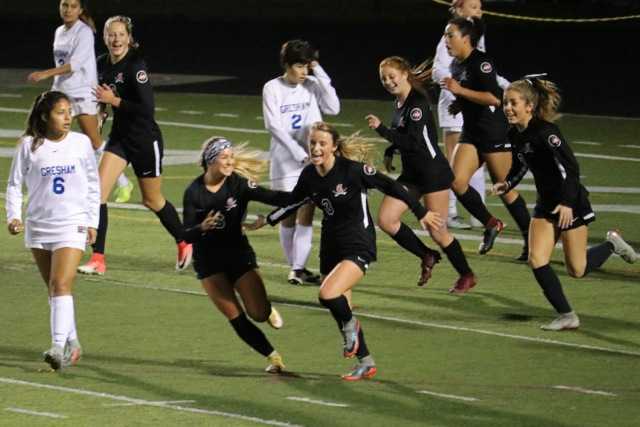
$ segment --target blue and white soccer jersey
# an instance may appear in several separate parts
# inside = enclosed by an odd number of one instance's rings
[[[72,73],[55,76],[52,89],[63,92],[71,99],[73,115],[87,114],[92,115],[97,114],[97,101],[93,91],[97,84],[97,73],[93,30],[86,24],[79,19],[70,29],[63,25],[56,29],[53,47],[54,61],[56,68],[65,64],[70,64]]]
[[[322,120],[322,113],[333,115],[339,114],[340,108],[340,103],[330,78],[319,64],[313,68],[313,76],[309,76],[302,84],[291,85],[282,76],[271,80],[264,85],[263,92],[263,115],[266,129],[271,133],[270,158],[271,162],[270,170],[271,188],[279,190],[289,191],[293,189],[308,158],[308,138],[309,130],[312,124]]]
[[[71,247],[84,250],[89,226],[97,229],[99,220],[100,188],[95,156],[89,138],[82,134],[70,131],[63,140],[55,142],[47,140],[33,152],[32,147],[33,138],[29,136],[23,137],[18,146],[12,162],[10,175],[8,180],[6,205],[8,222],[22,218],[22,187],[24,182],[29,196],[27,207],[25,225],[25,243],[27,247],[54,250],[61,247]]]

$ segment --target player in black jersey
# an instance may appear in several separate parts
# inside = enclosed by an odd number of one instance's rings
[[[484,254],[491,250],[495,240],[504,227],[502,222],[491,214],[475,189],[469,186],[470,178],[482,164],[486,162],[493,183],[504,180],[511,164],[510,146],[506,138],[508,125],[501,107],[502,91],[498,85],[494,63],[487,54],[475,48],[484,31],[483,22],[478,18],[457,18],[450,19],[445,31],[445,41],[448,51],[454,58],[452,65],[452,77],[443,78],[442,85],[457,97],[450,107],[451,114],[462,112],[464,122],[461,137],[453,156],[453,169],[455,176],[453,189],[462,205],[485,226],[484,236],[479,248],[479,253]],[[527,260],[527,236],[530,216],[523,198],[513,190],[501,195],[502,201],[522,232],[525,244],[519,260]]]
[[[640,257],[622,238],[618,231],[612,230],[607,233],[607,241],[587,249],[588,224],[596,219],[588,199],[588,192],[580,182],[580,173],[577,161],[569,145],[553,121],[557,115],[560,98],[555,84],[547,80],[532,77],[512,83],[504,93],[504,111],[512,127],[509,131],[508,138],[513,150],[513,164],[505,180],[494,185],[493,190],[494,194],[503,194],[517,185],[529,169],[533,174],[538,195],[529,234],[529,263],[538,282],[548,300],[560,316],[541,328],[547,330],[576,329],[580,323],[578,316],[573,312],[563,292],[558,278],[549,263],[556,241],[562,239],[566,267],[570,276],[580,278],[602,265],[614,251],[630,264]]]
[[[353,381],[374,376],[377,370],[373,358],[369,353],[359,321],[352,314],[350,306],[351,290],[364,275],[370,263],[376,260],[375,228],[368,208],[367,189],[376,188],[401,200],[409,206],[424,227],[440,228],[444,222],[438,213],[427,210],[400,185],[391,179],[377,172],[373,166],[349,159],[355,158],[366,159],[371,146],[355,138],[341,139],[337,131],[330,124],[319,122],[312,126],[310,133],[310,164],[304,168],[292,193],[292,205],[272,212],[266,219],[272,225],[294,213],[297,208],[310,200],[323,211],[320,250],[320,269],[323,279],[319,294],[319,302],[329,309],[344,336],[343,354],[347,358],[358,357],[359,362],[351,373],[342,376],[346,380]]]
[[[236,151],[229,140],[219,137],[212,137],[204,143],[201,158],[201,164],[205,172],[194,180],[185,191],[183,203],[184,213],[185,239],[194,245],[194,266],[197,276],[212,302],[227,319],[240,338],[270,361],[266,372],[279,373],[284,367],[282,359],[262,332],[247,317],[242,306],[255,322],[267,322],[278,330],[284,322],[268,299],[264,284],[257,270],[256,256],[242,228],[249,201],[254,200],[276,206],[285,205],[290,201],[290,193],[269,190],[259,186],[253,181],[262,170],[266,169],[266,162],[258,160],[251,153],[243,154],[241,149]]]
[[[393,120],[389,129],[374,115],[367,115],[368,125],[392,144],[385,152],[385,157],[389,166],[394,150],[400,151],[403,167],[398,182],[407,187],[415,198],[422,199],[426,208],[446,218],[448,213],[449,189],[454,178],[449,163],[437,144],[437,136],[435,124],[428,100],[424,93],[423,81],[429,78],[428,73],[421,73],[421,67],[412,68],[406,60],[400,57],[388,57],[381,62],[379,68],[381,82],[387,91],[396,97]],[[433,267],[440,259],[440,253],[429,248],[400,219],[409,207],[404,202],[387,194],[381,203],[379,215],[379,226],[401,246],[420,258],[422,262],[422,272],[418,285],[423,286],[431,276]],[[428,228],[430,235],[443,250],[460,276],[449,292],[464,293],[476,285],[476,278],[469,266],[459,243],[448,230],[446,224],[437,229]]]
[[[98,73],[99,85],[96,89],[96,96],[99,102],[111,106],[114,113],[113,123],[109,137],[99,168],[101,187],[100,225],[90,261],[78,270],[86,274],[104,274],[106,267],[104,253],[108,222],[107,201],[116,180],[130,162],[133,166],[142,194],[143,204],[157,215],[163,225],[174,238],[178,248],[176,270],[184,270],[190,262],[192,247],[184,241],[182,224],[173,205],[165,199],[161,191],[163,144],[161,132],[154,118],[154,97],[145,62],[138,50],[132,35],[132,24],[130,18],[122,16],[114,16],[107,20],[104,27],[104,40],[110,53],[98,58]]]

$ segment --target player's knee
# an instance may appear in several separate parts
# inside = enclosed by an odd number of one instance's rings
[[[252,320],[259,323],[265,322],[268,318],[270,313],[269,313],[264,309],[251,308],[247,308],[247,313]]]
[[[570,277],[576,278],[580,278],[584,277],[586,270],[586,265],[579,266],[568,264],[567,263],[566,270]]]
[[[530,252],[529,255],[528,262],[529,266],[533,269],[536,269],[548,264],[549,263],[549,259]]]
[[[49,283],[49,289],[53,290],[54,294],[65,294],[69,293],[71,286],[71,282],[69,279],[61,277],[51,277]]]
[[[389,234],[394,235],[398,230],[400,226],[400,221],[392,216],[381,212],[378,219],[378,226],[385,232]]]
[[[162,198],[152,197],[143,197],[143,198],[142,202],[144,206],[156,212],[160,210],[164,207],[164,202]]]
[[[460,195],[465,193],[467,191],[468,187],[468,180],[456,177],[453,182],[452,181],[451,187],[453,191],[456,195]]]

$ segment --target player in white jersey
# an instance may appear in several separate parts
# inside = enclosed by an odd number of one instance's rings
[[[463,123],[462,113],[452,115],[449,111],[449,107],[456,97],[448,90],[442,89],[439,96],[438,105],[438,118],[439,126],[442,130],[447,158],[452,162],[455,148],[459,140]],[[438,43],[432,69],[432,80],[439,85],[443,79],[451,76],[451,64],[454,58],[448,53],[443,36]],[[466,18],[471,17],[482,17],[482,0],[452,0],[451,11],[452,15]],[[449,197],[448,228],[469,229],[470,225],[463,222],[457,212],[455,195],[450,190]],[[478,191],[484,203],[485,197],[485,188],[484,165],[475,172],[470,181],[470,185]],[[509,81],[498,75],[498,83],[500,87],[505,88],[509,85]],[[485,51],[485,39],[483,35],[476,46],[481,51]],[[478,220],[472,217],[471,224],[475,227],[483,226]]]
[[[95,239],[99,213],[100,189],[95,156],[89,138],[81,133],[71,132],[72,106],[68,97],[63,92],[51,91],[38,95],[29,115],[27,128],[17,147],[12,163],[6,192],[7,198],[6,202],[8,229],[13,236],[24,230],[26,247],[30,248],[41,275],[48,288],[52,342],[51,348],[44,353],[44,359],[55,370],[75,364],[81,356],[81,349],[76,329],[72,291],[75,275],[87,242],[91,243]],[[29,197],[24,224],[22,218],[22,187],[25,183]]]
[[[53,84],[51,90],[61,91],[71,99],[73,114],[83,132],[90,138],[98,160],[104,147],[100,132],[98,113],[98,103],[93,91],[97,85],[96,59],[94,45],[95,24],[90,14],[85,0],[60,0],[59,11],[63,24],[56,29],[53,46],[54,68],[32,72],[28,77],[29,81],[35,83],[53,77]],[[116,191],[116,202],[125,202],[129,200],[133,185],[123,173],[118,179],[118,187]]]
[[[280,54],[280,63],[284,70],[284,74],[267,82],[263,89],[263,114],[266,128],[271,134],[270,157],[271,161],[270,174],[272,189],[290,191],[294,188],[302,170],[308,162],[308,136],[311,125],[322,120],[322,114],[337,115],[340,110],[340,103],[330,78],[318,62],[317,52],[308,42],[300,40],[291,40],[283,44]],[[282,221],[280,228],[280,241],[291,269],[288,280],[292,284],[312,283],[319,284],[319,276],[311,273],[305,267],[311,249],[312,235],[313,205],[309,204],[300,208],[296,214]]]

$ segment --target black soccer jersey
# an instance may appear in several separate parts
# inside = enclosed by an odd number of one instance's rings
[[[101,55],[97,60],[98,78],[99,84],[107,84],[121,100],[120,106],[113,109],[114,114],[112,126],[109,138],[118,141],[125,141],[130,144],[148,144],[161,139],[160,130],[154,118],[155,105],[153,91],[145,62],[136,49],[130,49],[126,56],[113,65],[108,54]]]
[[[284,206],[290,201],[290,194],[285,192],[273,191],[262,187],[234,173],[228,177],[218,191],[214,193],[208,190],[204,182],[204,175],[200,176],[193,181],[185,191],[183,202],[183,219],[185,230],[185,240],[194,244],[194,257],[198,257],[202,253],[214,251],[225,251],[232,248],[245,248],[249,246],[248,240],[242,230],[242,223],[246,215],[248,202],[252,200],[275,206]],[[210,211],[220,212],[224,215],[216,228],[205,232],[200,229],[200,225]]]
[[[460,96],[454,101],[460,105],[464,121],[462,138],[469,141],[489,141],[497,143],[504,143],[508,129],[508,124],[504,115],[502,108],[478,104]],[[464,87],[474,91],[483,92],[489,92],[501,101],[502,97],[502,90],[498,85],[496,67],[487,54],[475,48],[470,55],[461,63],[455,58],[451,65],[452,77]]]
[[[555,124],[533,117],[525,130],[520,133],[514,126],[509,130],[508,138],[512,145],[513,160],[511,169],[505,180],[511,188],[515,187],[521,180],[529,169],[533,174],[538,195],[537,203],[545,212],[550,212],[559,204],[574,208],[585,202],[588,193],[579,180],[580,175],[578,163],[569,145],[560,132],[559,128]]]
[[[356,253],[363,251],[371,253],[375,256],[375,227],[368,208],[367,189],[376,188],[407,203],[416,216],[421,219],[427,213],[426,209],[399,184],[390,178],[377,172],[374,167],[341,157],[336,157],[334,167],[324,176],[320,176],[314,165],[309,165],[304,168],[292,193],[292,205],[273,211],[266,219],[272,225],[292,214],[300,206],[310,200],[323,211],[321,239],[321,254],[328,245],[343,254]]]
[[[402,162],[402,174],[398,180],[412,184],[421,189],[429,189],[440,190],[449,186],[454,177],[448,162],[439,147],[435,122],[426,97],[416,90],[412,89],[402,106],[394,105],[394,114],[390,129],[381,124],[375,131],[390,142],[392,147],[400,151]]]

